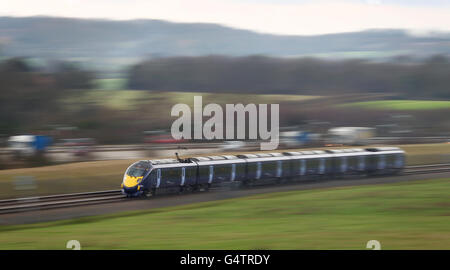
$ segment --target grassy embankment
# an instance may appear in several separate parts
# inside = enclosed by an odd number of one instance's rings
[[[377,101],[372,101],[358,102],[343,104],[340,106],[357,107],[366,109],[389,110],[425,110],[446,109],[450,109],[450,101],[440,101],[418,100],[381,100]]]
[[[68,240],[74,239],[80,241],[82,249],[365,249],[368,240],[379,240],[382,249],[448,249],[450,245],[450,178],[390,184],[296,191],[266,194],[248,197],[151,210],[130,212],[126,213],[28,225],[4,226],[0,228],[0,249],[64,249]]]

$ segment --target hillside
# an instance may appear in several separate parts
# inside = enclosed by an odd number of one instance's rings
[[[450,34],[442,34],[431,37],[421,37],[408,35],[404,30],[371,30],[359,32],[309,36],[286,36],[265,34],[230,28],[215,24],[191,23],[174,23],[157,20],[134,20],[128,21],[96,20],[44,17],[26,17],[22,18],[0,17],[0,52],[2,56],[24,56],[42,58],[81,60],[93,59],[103,63],[128,64],[142,57],[191,56],[215,54],[236,56],[262,54],[273,56],[305,56],[382,58],[397,55],[407,55],[424,56],[434,54],[450,54]]]

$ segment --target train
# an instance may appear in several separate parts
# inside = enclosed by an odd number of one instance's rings
[[[204,191],[214,186],[228,185],[234,187],[301,182],[306,181],[317,181],[329,179],[340,179],[350,177],[365,177],[377,175],[392,175],[400,173],[405,165],[405,153],[402,149],[395,147],[375,147],[371,148],[360,148],[316,150],[275,153],[258,153],[234,155],[222,155],[186,158],[180,158],[176,153],[176,158],[170,159],[148,160],[141,160],[132,164],[126,169],[121,186],[121,192],[128,197],[150,197],[162,193],[194,191]]]

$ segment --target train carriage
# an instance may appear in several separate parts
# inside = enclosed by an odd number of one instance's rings
[[[333,164],[334,168],[333,172],[333,176],[339,178],[351,176],[359,176],[365,174],[367,156],[372,154],[362,149],[340,149],[338,150],[328,150],[326,151],[332,155]]]
[[[218,185],[224,182],[244,181],[245,177],[245,161],[235,156],[231,155],[227,155],[223,156],[217,156],[197,157],[191,158],[198,165],[198,170],[197,185],[200,185],[209,187],[213,185]]]
[[[186,190],[196,190],[207,189],[211,186],[231,183],[235,184],[254,185],[265,184],[273,182],[313,180],[341,178],[352,176],[375,175],[389,175],[401,172],[405,164],[405,158],[404,151],[395,147],[377,147],[362,149],[316,150],[294,152],[247,154],[235,156],[231,155],[200,157],[181,159],[142,160],[134,163],[126,169],[122,183],[122,193],[131,197],[143,195],[150,196],[156,194],[156,190],[166,191],[173,190],[180,192]]]
[[[282,178],[286,178],[290,177],[291,173],[290,158],[280,153],[264,153],[260,154],[251,154],[239,155],[238,157],[245,160],[247,168],[245,183],[254,185],[263,184],[270,182],[274,180],[279,180]]]
[[[395,174],[401,172],[405,164],[405,158],[404,151],[396,147],[377,147],[375,148],[366,148],[367,152],[371,153],[369,157],[369,164],[367,170],[370,175],[376,175]]]

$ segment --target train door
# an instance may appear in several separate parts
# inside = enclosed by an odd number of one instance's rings
[[[182,167],[181,183],[180,185],[182,186],[186,185],[185,184],[186,168],[184,167]]]
[[[231,166],[231,173],[230,180],[231,182],[235,181],[236,175],[236,164],[233,163]]]
[[[278,178],[282,176],[282,172],[283,170],[282,166],[282,162],[283,161],[280,160],[276,161],[276,177]]]
[[[320,158],[319,163],[319,174],[321,175],[325,174],[326,167],[325,162],[325,158]]]
[[[301,176],[305,176],[307,171],[306,162],[306,160],[305,159],[301,159],[300,162],[300,174]]]
[[[395,162],[395,167],[398,168],[402,168],[404,165],[404,158],[402,154],[396,154],[395,157],[396,155]]]
[[[396,167],[396,155],[394,154],[387,154],[386,157],[386,166],[388,169],[392,169]]]
[[[384,170],[386,166],[386,159],[385,155],[378,155],[378,164],[377,169],[380,170]]]
[[[261,162],[257,162],[256,165],[256,172],[255,179],[257,179],[257,180],[261,178],[262,170],[262,166]]]
[[[363,155],[359,156],[358,157],[358,171],[364,171],[366,168],[365,161],[366,157]]]
[[[343,174],[347,171],[347,157],[345,156],[341,157],[340,158],[340,173],[344,173]]]
[[[357,156],[349,156],[348,159],[348,171],[351,173],[355,173],[358,169],[358,160]]]
[[[214,174],[214,169],[213,165],[209,165],[209,169],[208,180],[208,184],[211,184],[213,180]]]
[[[161,183],[161,169],[157,169],[157,175],[156,188],[159,188]]]

